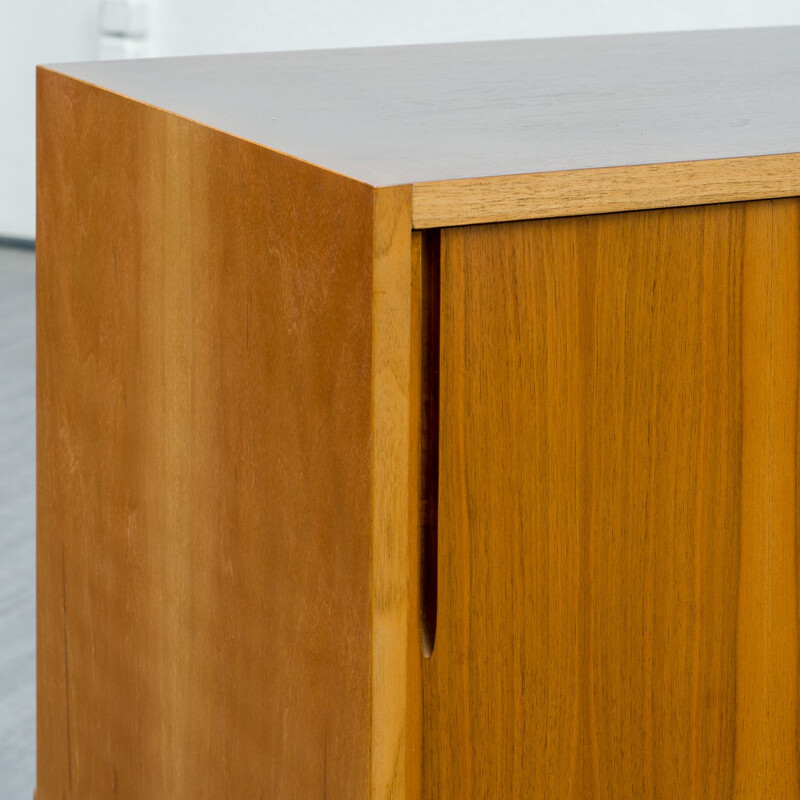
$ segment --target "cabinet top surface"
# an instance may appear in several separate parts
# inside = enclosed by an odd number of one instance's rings
[[[800,26],[762,29],[628,35],[336,50],[206,56],[57,65],[59,72],[377,186],[506,175],[794,153],[800,151]]]

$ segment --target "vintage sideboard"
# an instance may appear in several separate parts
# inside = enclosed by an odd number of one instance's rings
[[[113,798],[191,800],[214,798],[672,800],[798,800],[800,796],[800,623],[799,582],[800,28],[768,29],[180,58],[45,66],[38,72],[38,800]]]

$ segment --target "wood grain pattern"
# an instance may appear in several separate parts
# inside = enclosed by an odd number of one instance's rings
[[[70,67],[38,73],[38,345],[38,778],[37,797],[470,798],[800,798],[798,543],[798,339],[800,199],[724,203],[800,194],[800,161],[793,101],[800,29],[790,29],[201,59]],[[430,433],[426,274],[442,245],[438,626],[433,654],[423,659],[420,530],[432,483],[423,478]]]
[[[797,797],[800,792],[800,771],[798,761],[800,706],[798,699],[798,525],[797,521],[798,485],[798,275],[800,246],[800,201],[755,205],[745,220],[742,323],[742,479],[740,556],[737,629],[737,677],[735,798]]]
[[[37,285],[38,321],[38,798],[367,798],[371,783],[372,556],[372,429],[373,189],[51,72],[39,72]]]
[[[798,292],[800,201],[792,199],[443,230],[442,236],[442,339],[439,623],[434,655],[423,664],[423,784],[425,797],[628,798],[800,798],[798,774],[797,436]]]
[[[800,153],[732,159],[724,159],[513,175],[430,183],[418,183],[413,186],[413,226],[418,229],[531,219],[558,217],[788,197],[800,195]]]
[[[413,230],[411,239],[410,316],[409,449],[408,580],[408,627],[406,700],[407,704],[406,777],[406,797],[410,800],[421,800],[422,796],[422,653],[420,578],[420,524],[422,504],[421,490],[422,412],[421,382],[423,358],[422,341],[422,265],[423,252],[422,233]]]
[[[410,476],[411,388],[412,289],[411,207],[410,187],[378,189],[375,195],[374,224],[373,327],[372,339],[373,513],[371,600],[372,606],[372,658],[371,797],[382,800],[404,800],[408,796],[406,784],[408,705],[409,621]]]

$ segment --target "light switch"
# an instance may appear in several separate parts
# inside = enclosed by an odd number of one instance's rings
[[[143,0],[103,0],[100,7],[100,27],[101,33],[107,36],[112,36],[132,38],[144,38],[148,32],[148,3]]]

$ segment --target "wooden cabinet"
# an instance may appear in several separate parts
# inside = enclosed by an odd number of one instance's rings
[[[40,68],[38,79],[38,798],[495,798],[792,800],[800,797],[800,683],[798,366],[800,362],[800,28],[113,62]]]

